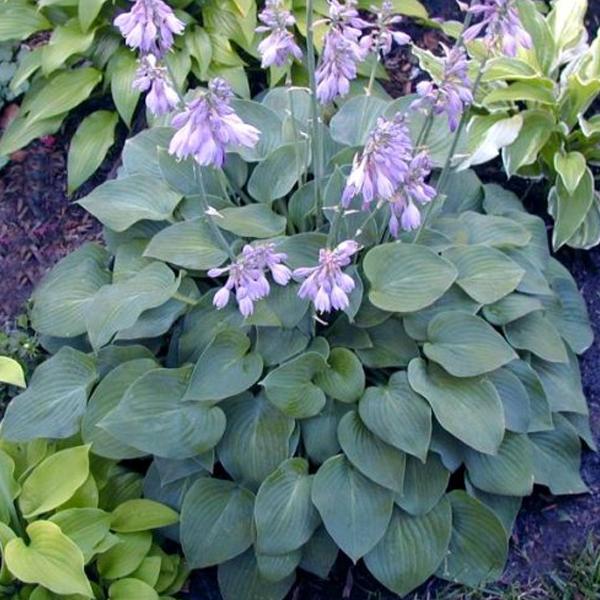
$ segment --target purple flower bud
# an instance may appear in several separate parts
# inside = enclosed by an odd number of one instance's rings
[[[287,63],[290,58],[302,59],[302,51],[296,42],[293,33],[287,29],[294,26],[296,21],[290,12],[283,7],[281,0],[266,0],[264,9],[259,15],[259,19],[264,25],[257,27],[256,32],[269,32],[268,36],[258,45],[258,50],[262,57],[261,67],[267,68],[273,65],[281,67]]]
[[[115,18],[114,24],[125,38],[127,45],[132,48],[138,48],[144,53],[153,54],[160,58],[166,54],[173,44],[173,35],[181,34],[186,26],[174,14],[171,8],[161,0],[136,0],[129,12],[122,14]]]
[[[348,240],[341,243],[333,250],[324,248],[319,251],[319,266],[295,269],[293,273],[294,278],[298,280],[304,280],[298,293],[300,298],[307,298],[312,301],[317,312],[324,313],[333,310],[343,310],[349,306],[349,295],[355,287],[355,281],[341,270],[351,263],[351,257],[359,251],[359,244],[353,240]]]
[[[389,199],[394,193],[397,187],[408,168],[408,164],[412,155],[412,144],[409,131],[403,115],[397,114],[392,120],[380,118],[368,139],[363,151],[355,156],[352,171],[347,181],[342,198],[342,203],[346,208],[355,196],[362,193],[363,201],[363,207],[367,208],[374,199]]]
[[[390,53],[394,42],[399,45],[406,45],[410,43],[411,39],[409,35],[405,33],[391,30],[393,26],[400,24],[403,20],[401,16],[393,14],[393,4],[388,0],[384,0],[379,10],[374,9],[377,17],[376,24],[370,35],[372,39],[371,46],[377,51],[385,56]]]
[[[488,47],[493,48],[500,47],[507,56],[515,56],[519,46],[530,50],[533,46],[533,42],[529,33],[524,29],[519,16],[515,0],[481,0],[480,4],[475,4],[467,10],[476,16],[480,16],[482,20],[478,23],[468,28],[464,36],[467,41],[474,40],[482,31],[484,41]]]
[[[146,97],[146,106],[154,115],[159,116],[168,113],[178,104],[179,98],[176,92],[171,86],[167,78],[166,70],[162,67],[157,66],[156,56],[151,55],[145,55],[140,61],[140,65],[136,73],[136,77],[132,86],[142,92],[149,91]]]
[[[173,117],[172,124],[177,130],[171,141],[168,151],[180,159],[192,156],[200,165],[220,168],[224,165],[226,151],[229,146],[254,147],[258,141],[260,133],[255,127],[243,122],[230,105],[232,94],[231,88],[227,82],[219,77],[209,81],[209,88],[198,97],[187,104],[185,110]]]
[[[444,70],[441,82],[437,84],[431,81],[425,81],[417,84],[417,92],[420,98],[411,104],[411,108],[422,108],[433,107],[434,114],[447,114],[450,131],[456,131],[465,108],[473,102],[472,85],[468,75],[468,68],[467,59],[464,49],[457,47],[450,49],[443,45],[445,56],[443,60]]]
[[[274,244],[268,243],[253,247],[249,245],[244,246],[241,255],[227,267],[209,269],[208,276],[216,278],[228,273],[227,283],[214,295],[213,304],[219,310],[225,307],[229,302],[231,291],[234,291],[240,313],[245,317],[253,314],[255,302],[268,296],[270,292],[270,286],[265,274],[266,270],[270,271],[275,281],[280,285],[285,286],[291,280],[291,270],[282,263],[287,259],[287,255],[283,253],[276,253]]]
[[[350,90],[350,82],[357,77],[357,65],[365,59],[370,49],[370,38],[364,38],[364,43],[360,40],[363,28],[369,24],[360,19],[356,7],[356,0],[348,0],[344,5],[336,0],[330,0],[330,27],[324,38],[324,48],[320,63],[316,71],[317,93],[318,100],[323,104],[329,103],[339,96],[344,97]]]

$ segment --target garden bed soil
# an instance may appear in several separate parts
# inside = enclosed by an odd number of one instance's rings
[[[21,312],[35,285],[49,268],[84,242],[100,238],[101,228],[93,218],[75,204],[66,196],[66,147],[69,136],[62,135],[34,142],[0,172],[0,326],[7,326]],[[586,449],[583,454],[582,473],[591,493],[572,497],[554,497],[540,487],[532,497],[525,500],[514,531],[508,567],[503,578],[505,582],[534,580],[559,567],[564,557],[582,546],[590,534],[600,535],[600,456]],[[558,257],[573,274],[586,300],[596,339],[581,361],[583,381],[590,408],[592,428],[596,442],[600,445],[600,304],[600,248],[588,252],[564,251]],[[291,600],[373,599],[390,600],[397,598],[374,580],[361,565],[354,567],[344,558],[338,561],[327,583],[302,572],[289,596]],[[401,48],[388,61],[391,77],[386,87],[394,96],[409,93],[414,85],[414,63]],[[221,597],[217,590],[215,569],[208,569],[194,574],[190,587],[189,599],[216,600]],[[458,18],[455,4],[446,0],[430,0],[427,4],[433,15],[449,18]],[[411,33],[427,48],[434,49],[440,39],[438,32],[407,26]],[[84,194],[112,173],[117,163],[115,154],[107,159],[102,170],[79,194]],[[600,24],[600,2],[590,2],[589,31],[595,32]],[[439,584],[432,580],[412,597],[435,597],[434,591]]]

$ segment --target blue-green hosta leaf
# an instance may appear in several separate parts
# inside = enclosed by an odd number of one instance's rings
[[[220,216],[214,219],[216,224],[220,227],[237,235],[242,237],[261,238],[268,238],[280,235],[285,232],[286,224],[286,218],[274,212],[267,206],[263,204],[251,204],[247,206],[226,208],[219,211]]]
[[[260,137],[258,143],[252,148],[237,147],[235,150],[246,162],[257,162],[263,160],[274,150],[282,144],[282,121],[276,113],[265,105],[257,102],[236,99],[232,102],[232,106],[243,121],[259,129],[260,133]]]
[[[266,366],[270,367],[278,365],[301,353],[307,347],[309,340],[309,336],[297,328],[291,329],[285,329],[274,327],[259,327],[257,330],[257,336],[255,348],[257,353],[261,355]]]
[[[300,422],[304,447],[307,455],[313,464],[321,464],[340,451],[340,446],[338,438],[338,425],[342,417],[352,408],[351,405],[335,401],[329,398],[325,406],[318,415],[304,420]]]
[[[224,600],[254,600],[259,598],[263,600],[283,600],[294,583],[295,578],[293,574],[278,581],[270,581],[261,574],[254,551],[251,549],[229,561],[219,565],[218,572],[219,589]]]
[[[183,402],[182,398],[188,386],[190,374],[190,368],[179,369],[155,369],[148,372],[134,382],[128,389],[119,405],[98,424],[119,440],[143,452],[167,458],[180,459],[188,458],[202,453],[214,447],[222,437],[226,421],[224,413],[220,408],[207,406],[196,402]]]
[[[378,118],[382,116],[388,106],[387,102],[372,95],[354,96],[344,104],[331,120],[331,135],[335,141],[345,146],[356,147],[364,145],[369,134],[375,125]]]
[[[575,429],[562,415],[554,414],[555,429],[547,431],[530,434],[530,440],[532,445],[535,480],[536,483],[547,486],[553,494],[575,494],[584,493],[589,490],[580,475],[580,460],[581,446],[579,438]]]
[[[515,290],[525,273],[522,268],[500,251],[490,247],[480,246],[456,246],[443,251],[443,256],[454,264],[458,272],[457,284],[476,301],[482,304],[490,304],[499,300]]]
[[[365,476],[382,486],[398,493],[402,493],[406,455],[397,449],[381,440],[366,427],[357,412],[351,410],[340,420],[337,433],[342,450],[349,461]]]
[[[532,234],[525,226],[513,219],[501,216],[489,215],[484,215],[470,211],[465,211],[459,216],[459,220],[464,228],[468,239],[461,243],[467,243],[473,245],[478,244],[495,247],[501,249],[527,246],[530,242],[532,238]]]
[[[50,511],[67,502],[85,482],[89,475],[89,454],[90,446],[77,446],[51,454],[34,468],[23,483],[19,499],[19,507],[24,517],[28,519]],[[69,473],[68,477],[64,477],[64,473]]]
[[[383,536],[391,518],[393,506],[393,492],[377,485],[364,476],[342,455],[337,455],[326,461],[318,470],[313,481],[312,499],[320,514],[328,532],[342,550],[355,562],[370,551]]]
[[[263,370],[262,356],[250,351],[251,343],[249,338],[240,331],[227,330],[218,334],[212,342],[200,356],[192,373],[189,387],[184,396],[183,401],[214,402],[239,394],[250,388],[259,378]]]
[[[300,563],[302,558],[302,550],[298,549],[286,554],[274,555],[256,553],[257,566],[261,576],[271,582],[277,582],[285,579],[294,574],[296,569]]]
[[[422,359],[415,359],[409,364],[408,375],[410,385],[416,392],[425,397],[432,407],[435,416],[444,429],[472,448],[488,454],[496,454],[503,438],[505,425],[502,403],[493,385],[484,378],[457,378],[450,375],[435,364],[428,364]]]
[[[439,456],[430,452],[424,462],[413,457],[408,457],[405,472],[405,479],[403,493],[395,495],[395,503],[407,512],[413,515],[422,515],[427,513],[435,507],[446,491],[450,477],[450,473],[443,464]]]
[[[181,512],[181,537],[183,550],[191,568],[200,568],[222,563],[241,554],[253,543],[254,537],[253,524],[254,494],[230,481],[207,478],[201,478],[193,484],[185,496]]]
[[[108,181],[77,202],[109,228],[117,232],[123,232],[140,220],[162,221],[167,220],[172,214],[177,205],[181,200],[182,196],[172,190],[160,179],[155,179],[146,175],[133,175],[120,179]]]
[[[4,559],[8,568],[12,574],[22,582],[38,584],[57,594],[63,595],[80,594],[86,598],[93,598],[94,595],[84,570],[84,560],[82,552],[74,542],[62,532],[59,526],[49,521],[37,521],[27,526],[28,544],[21,538],[16,538],[8,542],[4,550]]]
[[[502,523],[490,509],[476,499],[470,497],[463,491],[456,490],[446,495],[452,507],[452,533],[449,546],[449,552],[436,573],[438,577],[471,586],[476,586],[499,578],[504,568],[508,551],[508,542]]]
[[[205,218],[198,218],[171,225],[157,233],[152,239],[144,252],[145,256],[162,260],[187,269],[206,270],[221,265],[228,257],[227,253],[219,244]]]
[[[398,372],[393,375],[386,386],[369,387],[359,402],[359,413],[362,420],[371,431],[384,441],[398,449],[413,455],[422,460],[426,457],[431,437],[432,426],[431,421],[431,410],[426,401],[410,388],[406,372]]]
[[[506,296],[494,304],[488,305],[483,308],[483,314],[487,321],[494,325],[502,326],[543,308],[541,301],[537,298],[525,294],[513,293]]]
[[[103,248],[93,244],[87,244],[60,261],[44,278],[32,295],[33,305],[31,314],[32,326],[38,333],[66,338],[75,337],[86,332],[85,315],[87,306],[92,302],[94,294],[104,285],[110,283],[110,274],[107,268],[108,254]]]
[[[2,425],[3,438],[13,441],[27,441],[37,438],[67,438],[79,431],[80,418],[84,414],[89,391],[97,378],[96,368],[93,358],[68,347],[63,347],[60,351],[37,368],[32,377],[28,389],[13,399],[7,408]]]
[[[550,320],[543,316],[540,311],[535,311],[504,326],[504,331],[507,339],[513,347],[531,352],[545,361],[563,363],[568,361],[567,351],[560,335]]]
[[[510,496],[528,496],[532,492],[534,480],[534,468],[531,445],[526,435],[507,432],[497,454],[493,456],[483,454],[469,449],[466,454],[465,460],[470,480],[480,489],[489,493]]]
[[[285,460],[290,456],[290,441],[295,424],[294,419],[287,416],[269,402],[263,393],[256,396],[244,394],[225,402],[222,406],[227,419],[227,428],[218,448],[219,461],[234,480],[254,491],[258,489],[261,483]]]
[[[374,368],[406,367],[410,360],[418,355],[418,347],[416,343],[406,332],[402,322],[399,318],[391,318],[380,324],[368,329],[358,330],[362,336],[366,336],[368,343],[357,347],[357,354],[365,367]],[[342,342],[348,341],[342,339]]]
[[[308,474],[308,462],[301,458],[292,458],[285,461],[265,479],[257,493],[254,514],[257,535],[256,546],[258,552],[275,555],[286,554],[302,547],[310,538],[320,522],[319,514],[313,505],[311,499],[313,476]]]
[[[365,381],[365,377],[362,365],[356,356],[350,351],[344,348],[334,348],[331,352],[328,361],[328,369],[318,374],[314,382],[331,398],[344,402],[352,403],[358,400],[364,391]]]
[[[125,362],[108,373],[95,389],[88,403],[81,425],[81,433],[83,441],[92,445],[92,452],[97,455],[116,460],[137,458],[144,455],[144,453],[121,442],[104,429],[97,425],[109,412],[117,407],[129,387],[140,377],[150,370],[158,366],[154,359],[141,358],[136,360]]]
[[[495,387],[502,402],[504,408],[504,412],[507,430],[519,433],[528,433],[531,420],[531,405],[529,395],[527,390],[517,375],[514,374],[506,368],[502,368],[487,375],[487,377]]]
[[[407,594],[431,576],[439,566],[447,552],[451,534],[451,514],[450,503],[443,498],[432,511],[420,516],[412,516],[396,508],[386,532],[382,539],[365,558],[365,564],[374,577],[391,590],[401,596]]]
[[[437,315],[428,325],[428,336],[429,342],[424,345],[423,350],[427,357],[439,364],[452,375],[459,377],[474,377],[494,370],[510,362],[518,357],[514,350],[507,344],[503,337],[499,334],[485,321],[479,317],[456,311],[450,311]]]
[[[111,521],[111,514],[96,508],[69,508],[55,513],[49,520],[60,527],[61,531],[77,544],[83,554],[86,564],[91,559],[95,552],[95,548],[104,540],[109,533]]]
[[[180,280],[175,278],[173,271],[164,264],[156,262],[149,265],[132,278],[118,283],[103,286],[95,295],[93,301],[86,306],[86,324],[91,344],[95,348],[99,348],[109,343],[112,337],[121,330],[125,330],[135,324],[137,320],[144,311],[163,305],[175,294],[180,284]]]
[[[285,286],[277,285],[272,285],[269,295],[255,304],[254,313],[245,319],[244,324],[267,327],[278,327],[289,328],[296,327],[300,322],[308,310],[309,300],[298,297],[299,284],[291,282]]]
[[[329,535],[324,527],[320,526],[315,532],[311,538],[303,548],[302,557],[300,567],[307,572],[312,573],[324,579],[327,577],[337,558],[339,550],[336,544]]]
[[[429,306],[444,294],[456,279],[457,271],[451,263],[424,246],[393,243],[379,246],[369,251],[363,261],[365,274],[371,285],[369,299],[376,307],[393,312],[413,312]]]
[[[309,351],[271,371],[261,383],[269,400],[286,415],[301,419],[317,415],[325,405],[326,399],[324,392],[314,382],[316,375],[327,369],[327,364],[324,358],[316,352]]]

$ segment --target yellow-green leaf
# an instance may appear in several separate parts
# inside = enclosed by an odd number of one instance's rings
[[[11,358],[3,356],[0,356],[0,382],[24,388],[26,385],[25,379],[22,367],[18,362]]]
[[[118,532],[132,532],[149,530],[174,524],[179,520],[178,513],[166,506],[157,502],[146,499],[132,499],[121,504],[113,511],[112,516],[111,529]]]

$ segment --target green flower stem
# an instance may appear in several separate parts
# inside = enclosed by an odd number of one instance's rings
[[[290,115],[294,140],[294,152],[295,156],[296,172],[298,175],[298,184],[300,188],[303,185],[305,177],[305,171],[300,154],[301,140],[297,124],[292,89],[291,66],[286,77],[286,86],[288,90],[288,108]]]
[[[380,63],[380,59],[379,48],[375,49],[376,56],[371,69],[368,85],[366,92],[367,97],[372,95],[372,93],[374,84],[376,76],[377,67],[378,67]]]
[[[179,293],[180,292],[176,292],[172,297],[172,299],[174,299],[189,305],[194,306],[198,304],[199,300],[194,299],[187,296]]]
[[[322,203],[321,185],[322,179],[323,157],[323,143],[320,125],[320,110],[318,103],[316,92],[316,75],[315,54],[313,25],[314,7],[314,0],[307,0],[307,63],[311,96],[312,122],[312,145],[314,172],[315,202],[317,229],[321,228],[323,224]]]

